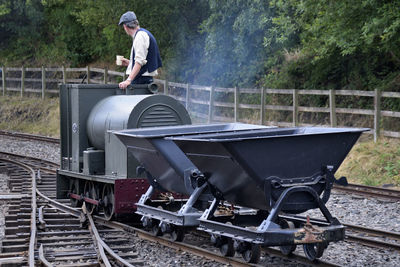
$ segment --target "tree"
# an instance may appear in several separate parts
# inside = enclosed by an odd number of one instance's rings
[[[286,61],[281,57],[278,72],[270,72],[266,79],[267,83],[279,84],[285,87],[285,82],[279,82],[285,79],[287,87],[293,85],[293,81],[301,81],[300,87],[309,88],[339,88],[346,87],[360,89],[371,89],[384,86],[400,73],[400,1],[358,0],[332,1],[328,0],[305,0],[301,1],[289,0],[272,0],[271,5],[277,15],[273,18],[272,39],[266,39],[267,43],[273,41],[281,44],[290,53],[298,52],[297,60]],[[298,38],[298,43],[289,41]]]
[[[13,53],[21,57],[21,61],[27,58],[33,53],[35,53],[35,45],[40,41],[41,31],[41,27],[43,23],[43,7],[40,0],[0,0],[0,46],[2,50],[7,47],[12,43]],[[19,52],[23,51],[23,53]]]

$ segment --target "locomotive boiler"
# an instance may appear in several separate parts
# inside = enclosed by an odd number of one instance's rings
[[[161,126],[191,124],[191,120],[184,106],[170,96],[153,94],[157,88],[156,84],[144,85],[137,85],[126,90],[119,89],[117,85],[105,85],[68,84],[60,86],[60,126],[61,148],[61,165],[57,175],[57,198],[69,197],[73,206],[81,205],[84,200],[90,213],[95,212],[101,206],[106,219],[110,219],[113,215],[133,213],[136,208],[135,204],[146,191],[148,187],[147,179],[142,175],[137,175],[138,162],[132,155],[128,153],[126,147],[109,131],[116,130]]]

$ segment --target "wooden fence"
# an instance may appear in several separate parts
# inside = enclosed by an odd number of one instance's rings
[[[299,112],[320,113],[329,115],[329,124],[333,127],[338,126],[337,115],[342,114],[364,115],[373,118],[373,133],[375,142],[380,135],[400,138],[400,131],[391,131],[383,129],[382,118],[389,118],[400,119],[400,111],[381,110],[382,98],[400,98],[400,92],[382,92],[378,90],[370,91],[348,90],[310,90],[288,89],[273,89],[263,88],[259,89],[233,88],[224,88],[177,83],[156,79],[155,82],[161,84],[164,94],[171,95],[182,103],[191,114],[209,123],[216,122],[236,122],[240,121],[239,115],[240,111],[249,110],[259,113],[257,123],[264,125],[291,126],[308,126],[313,124],[300,123],[299,118]],[[8,91],[15,91],[20,92],[21,96],[26,92],[32,92],[41,93],[43,99],[47,93],[54,94],[58,93],[57,87],[59,83],[116,83],[118,79],[125,79],[125,74],[121,72],[89,67],[83,68],[8,68],[2,67],[2,86],[3,96]],[[337,96],[346,96],[365,97],[373,100],[373,109],[363,109],[338,107]],[[301,95],[322,96],[328,97],[328,104],[324,107],[299,106],[299,99]],[[291,121],[287,122],[268,120],[266,115],[268,111],[281,111],[291,113]],[[292,101],[290,105],[267,104],[266,98],[272,95],[284,95]],[[26,72],[40,73],[40,78],[26,78]],[[247,104],[240,101],[250,95],[256,104]],[[216,94],[230,94],[234,97],[227,97],[218,101]],[[231,112],[217,113],[215,109],[227,109]],[[25,87],[26,83],[37,84],[29,89]],[[13,82],[13,86],[7,85]],[[9,74],[14,71],[14,75]]]
[[[118,77],[123,77],[120,79],[125,79],[125,75],[123,72],[119,72],[106,69],[94,68],[87,67],[85,68],[67,68],[63,67],[59,68],[47,68],[43,67],[39,68],[27,68],[23,67],[19,68],[12,67],[12,68],[1,67],[2,73],[2,92],[3,96],[8,91],[20,92],[21,96],[26,92],[37,93],[41,93],[43,99],[46,94],[58,94],[58,83],[84,83],[88,84],[99,83],[97,84],[104,83],[116,82]],[[26,74],[30,74],[28,78]]]

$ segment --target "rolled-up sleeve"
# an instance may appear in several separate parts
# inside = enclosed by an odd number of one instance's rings
[[[147,62],[146,57],[147,59],[148,49],[150,44],[150,40],[149,36],[146,32],[142,31],[137,32],[137,33],[133,43],[134,48],[135,52],[135,62],[139,63],[142,66],[146,64]]]

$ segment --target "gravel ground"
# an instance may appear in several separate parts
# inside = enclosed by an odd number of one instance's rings
[[[6,212],[7,214],[8,209],[6,201],[0,200],[0,243],[4,237],[5,217]],[[0,195],[9,192],[9,189],[7,184],[8,178],[8,176],[0,173]]]
[[[388,231],[393,231],[400,232],[400,202],[395,203],[373,199],[367,199],[357,196],[345,195],[333,193],[327,205],[333,216],[335,216],[342,222],[372,227]],[[321,259],[345,266],[400,266],[400,253],[394,251],[377,249],[364,246],[354,243],[342,241],[334,244],[330,244],[328,248]],[[141,240],[136,244],[141,250],[145,251],[148,258],[154,261],[154,266],[223,266],[223,265],[186,253],[165,248],[158,244],[151,243]],[[16,142],[12,138],[0,136],[0,151],[14,152],[20,154],[26,154],[36,157],[40,157],[55,162],[59,162],[59,146],[55,144],[46,144],[40,143],[39,150],[37,147],[37,142],[32,142],[20,140]],[[4,212],[5,204],[0,202],[0,213]],[[267,257],[263,261],[267,266],[272,262]],[[2,215],[0,215],[0,239],[2,230]],[[317,213],[314,211],[307,213],[314,217]],[[299,247],[295,252],[301,252],[303,248]],[[272,265],[278,266],[283,264],[272,263]],[[4,180],[4,176],[0,176],[0,180]],[[0,192],[2,187],[0,181]]]
[[[18,139],[20,138],[15,139],[10,137],[0,135],[0,151],[17,154],[30,156],[40,158],[51,161],[56,163],[60,163],[60,158],[59,154],[60,152],[59,145],[36,141],[29,141],[22,139]]]
[[[327,204],[327,206],[333,216],[337,217],[340,222],[368,227],[387,231],[400,232],[400,203],[374,199],[370,199],[359,196],[345,195],[333,192]],[[400,253],[393,250],[383,250],[360,245],[355,243],[342,241],[330,244],[321,259],[341,265],[346,266],[400,266]],[[315,210],[307,213],[312,217],[322,217],[320,212]]]

